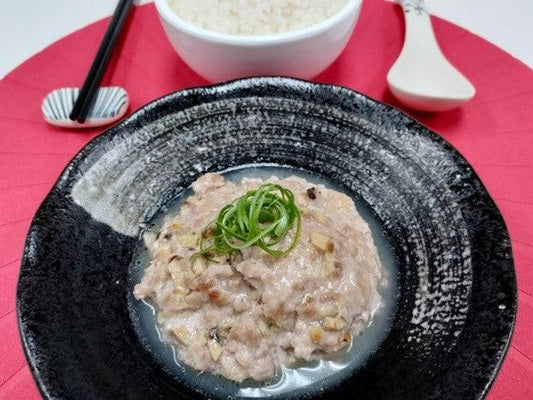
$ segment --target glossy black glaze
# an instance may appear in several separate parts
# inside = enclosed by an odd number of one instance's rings
[[[221,170],[249,163],[274,163],[301,168],[330,179],[358,194],[373,210],[386,232],[399,263],[399,300],[391,331],[376,352],[351,378],[317,396],[326,399],[480,399],[486,394],[507,349],[516,314],[516,285],[509,238],[500,213],[468,163],[441,138],[401,112],[347,89],[282,78],[253,78],[226,84],[177,92],[149,104],[87,145],[70,163],[36,214],[27,240],[17,292],[17,310],[23,342],[32,371],[45,399],[185,399],[206,398],[183,384],[152,356],[135,330],[128,307],[127,273],[139,226],[203,172]]]

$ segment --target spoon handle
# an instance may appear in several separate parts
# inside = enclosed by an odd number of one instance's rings
[[[401,0],[400,4],[404,12],[405,24],[405,35],[404,50],[411,50],[426,56],[443,56],[434,33],[431,21],[430,16],[425,7],[424,0]]]
[[[425,6],[425,1],[423,0],[401,0],[400,3],[405,13],[409,13],[412,12],[417,15],[419,15],[428,14],[426,9]]]

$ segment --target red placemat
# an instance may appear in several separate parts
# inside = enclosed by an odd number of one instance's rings
[[[453,144],[472,164],[503,213],[511,235],[519,288],[519,312],[513,340],[504,364],[489,395],[488,400],[521,400],[533,398],[533,341],[527,339],[533,330],[533,273],[527,270],[533,266],[533,111],[533,71],[509,55],[480,38],[445,21],[434,19],[435,31],[444,51],[453,63],[469,77],[477,88],[477,96],[461,109],[441,114],[411,114]],[[15,303],[16,284],[25,237],[35,211],[66,164],[80,148],[101,131],[96,130],[77,133],[57,129],[46,124],[41,117],[40,106],[43,97],[53,89],[66,86],[79,86],[83,80],[108,23],[107,19],[91,25],[55,43],[17,68],[0,82],[0,399],[27,400],[40,398],[24,358],[16,324]],[[182,62],[166,40],[153,5],[147,5],[134,9],[123,46],[104,82],[122,86],[130,93],[132,110],[169,92],[206,83]],[[384,1],[366,0],[353,37],[341,57],[316,80],[348,86],[382,101],[398,105],[386,90],[385,75],[400,51],[404,33],[403,18],[398,7]]]

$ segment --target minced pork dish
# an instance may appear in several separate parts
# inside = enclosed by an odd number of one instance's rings
[[[238,183],[228,182],[221,174],[209,173],[200,177],[193,185],[194,194],[185,200],[175,215],[168,216],[159,232],[146,231],[144,238],[151,260],[140,283],[134,289],[135,298],[149,300],[156,307],[158,324],[165,340],[176,345],[180,360],[197,370],[221,375],[238,383],[249,378],[259,381],[273,377],[282,366],[289,367],[297,361],[317,360],[350,347],[353,338],[369,325],[382,300],[378,290],[382,280],[382,266],[367,223],[359,215],[353,202],[347,195],[296,177],[260,179],[245,179]]]

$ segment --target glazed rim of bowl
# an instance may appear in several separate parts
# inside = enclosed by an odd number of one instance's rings
[[[266,45],[286,43],[305,39],[328,30],[353,13],[357,12],[358,8],[361,7],[362,0],[347,0],[346,4],[338,11],[328,18],[310,26],[297,30],[267,35],[237,35],[222,33],[205,29],[200,27],[181,18],[178,15],[170,6],[167,0],[155,0],[155,5],[160,16],[173,26],[186,33],[197,38],[208,41],[221,44],[253,47]]]

